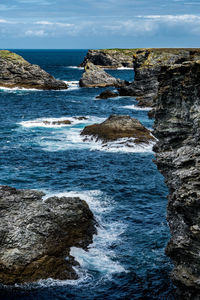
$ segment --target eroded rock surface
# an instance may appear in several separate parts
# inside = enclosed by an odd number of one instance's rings
[[[67,84],[62,81],[56,79],[52,76],[40,68],[39,66],[31,64],[25,60],[20,56],[16,54],[6,50],[0,50],[0,87],[15,88],[15,87],[20,88],[31,88],[49,90],[53,89],[55,90],[66,89],[68,88]]]
[[[100,50],[89,50],[83,62],[80,66],[85,67],[88,61],[103,68],[109,68],[114,69],[126,67],[131,68],[133,68],[133,55],[138,50],[134,49],[104,49]]]
[[[28,190],[19,190],[6,186],[0,186],[0,283],[9,284],[31,282],[41,279],[51,278],[58,279],[76,279],[77,275],[72,266],[77,264],[74,260],[69,254],[71,246],[86,248],[92,241],[92,237],[95,232],[94,221],[93,215],[86,202],[77,197],[73,198],[69,197],[50,197],[44,201],[41,197],[44,197],[44,193],[38,191]]]
[[[112,86],[119,87],[125,85],[126,83],[125,81],[118,79],[112,76],[107,73],[102,69],[90,62],[86,62],[88,63],[85,66],[85,71],[82,76],[82,77],[79,82],[80,86],[83,87],[103,87]]]
[[[158,77],[163,66],[173,66],[174,64],[181,63],[185,61],[195,61],[200,59],[200,49],[190,49],[172,48],[174,49],[166,48],[156,49],[138,49],[133,56],[133,64],[134,68],[135,76],[133,83],[127,86],[121,87],[119,90],[119,94],[122,96],[134,96],[139,102],[139,106],[152,107],[155,103],[158,91],[158,87],[159,85],[158,81]]]
[[[200,61],[192,61],[179,64],[169,67],[162,67],[160,71],[159,82],[159,90],[155,108],[155,117],[154,134],[159,140],[154,148],[156,155],[156,163],[159,169],[164,176],[169,190],[167,216],[171,232],[171,239],[168,244],[166,250],[167,255],[174,261],[174,269],[172,273],[172,278],[175,284],[179,287],[180,299],[200,299],[200,198],[200,79]]]
[[[133,138],[135,144],[148,143],[156,140],[155,139],[151,134],[150,131],[143,126],[138,120],[130,117],[131,116],[116,115],[112,115],[102,123],[100,124],[93,124],[95,125],[86,126],[81,133],[81,135],[87,136],[91,136],[96,140],[100,140],[104,142],[114,141],[118,139],[125,138]]]

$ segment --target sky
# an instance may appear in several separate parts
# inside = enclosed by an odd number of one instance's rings
[[[95,0],[0,0],[0,37],[1,49],[78,49],[121,48],[160,47],[200,47],[200,0]]]

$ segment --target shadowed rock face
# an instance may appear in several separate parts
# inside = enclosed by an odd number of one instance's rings
[[[94,137],[96,140],[100,140],[104,142],[114,141],[121,138],[134,138],[134,143],[140,144],[141,143],[148,143],[155,140],[148,129],[147,129],[136,119],[129,117],[131,116],[116,115],[112,115],[106,120],[100,124],[96,124],[88,126],[85,127],[81,133],[81,135],[90,136]]]
[[[172,66],[177,63],[181,63],[185,61],[194,61],[200,59],[200,49],[184,49],[178,48],[170,49],[161,49],[138,49],[136,53],[133,56],[133,64],[134,68],[135,76],[133,83],[128,86],[122,87],[119,90],[119,94],[122,96],[134,96],[139,101],[138,106],[153,106],[155,103],[158,91],[158,77],[160,73],[161,67],[166,66]]]
[[[16,54],[6,50],[0,50],[0,87],[16,88],[14,87],[23,88],[31,88],[49,90],[53,89],[55,90],[66,89],[69,87],[63,81],[57,80],[52,76],[40,68],[39,66],[30,64],[20,56]]]
[[[171,67],[162,67],[160,72],[159,81],[159,90],[155,108],[155,117],[154,134],[159,140],[154,148],[156,155],[156,163],[158,168],[165,177],[166,183],[169,189],[167,216],[171,232],[171,239],[167,245],[166,252],[174,262],[174,269],[172,273],[172,278],[175,284],[179,287],[180,299],[200,299],[200,198],[200,61],[179,64]]]
[[[102,69],[96,66],[90,62],[88,62],[85,66],[85,71],[82,76],[82,77],[79,82],[80,86],[83,87],[102,87],[113,86],[118,87],[124,85],[125,85],[125,81],[118,79],[115,78],[107,73]]]
[[[31,282],[41,279],[53,278],[56,279],[76,279],[77,275],[72,267],[77,264],[74,260],[74,258],[69,255],[70,247],[75,246],[85,248],[92,242],[92,237],[95,232],[93,215],[86,202],[79,198],[53,197],[49,198],[44,201],[41,197],[45,196],[42,192],[30,190],[17,190],[13,188],[5,186],[0,186],[0,217],[1,221],[0,226],[0,283],[9,284]]]

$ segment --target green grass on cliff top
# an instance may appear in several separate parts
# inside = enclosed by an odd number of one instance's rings
[[[19,55],[15,53],[11,52],[7,50],[0,50],[0,58],[7,60],[12,60],[16,61],[25,62],[25,60]]]

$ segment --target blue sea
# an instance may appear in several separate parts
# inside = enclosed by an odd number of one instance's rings
[[[54,91],[7,89],[0,88],[0,184],[12,186],[18,188],[43,190],[48,195],[55,195],[78,196],[87,201],[98,223],[98,233],[87,251],[73,247],[71,253],[81,265],[77,269],[80,278],[75,281],[62,281],[50,279],[22,286],[18,285],[11,287],[0,287],[0,299],[7,300],[25,300],[104,299],[174,299],[174,289],[170,279],[170,274],[172,266],[164,251],[170,236],[166,220],[167,190],[163,178],[152,161],[154,154],[151,146],[141,146],[125,145],[118,142],[105,145],[91,140],[84,142],[80,135],[81,131],[86,125],[103,122],[110,114],[125,114],[138,119],[148,128],[152,128],[153,121],[147,118],[148,110],[136,108],[136,100],[132,97],[121,97],[105,100],[98,100],[94,98],[104,90],[100,88],[79,88],[78,82],[83,72],[81,68],[76,67],[82,62],[87,50],[14,50],[32,63],[39,65],[56,78],[68,82],[70,89],[63,91]],[[126,69],[108,71],[111,75],[131,81],[134,77],[133,71]],[[52,121],[67,119],[72,121],[72,125],[53,125]],[[85,116],[86,120],[76,119]]]

